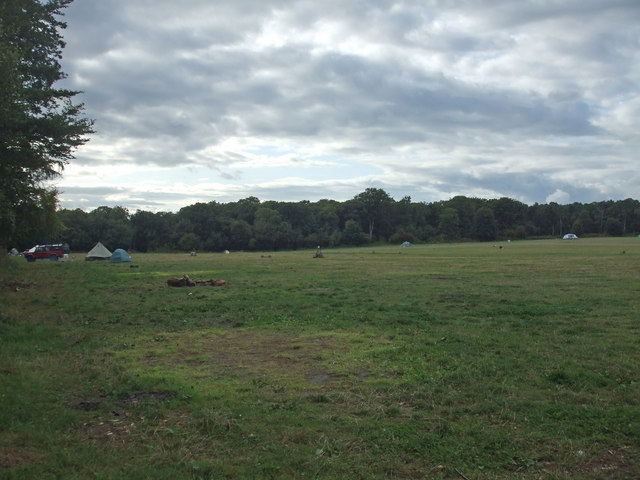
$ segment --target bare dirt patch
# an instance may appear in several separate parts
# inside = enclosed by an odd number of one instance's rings
[[[307,379],[310,383],[318,385],[322,385],[331,382],[336,381],[340,379],[340,377],[336,375],[332,375],[325,373],[313,373],[307,375]]]
[[[335,293],[335,289],[314,289],[310,290],[305,291],[307,294],[320,295],[329,295]]]
[[[135,393],[119,398],[115,401],[115,405],[122,408],[136,405],[141,403],[150,402],[159,402],[171,400],[177,397],[177,393],[174,391],[151,391],[149,392],[141,392]],[[101,409],[107,399],[101,396],[99,397],[86,398],[71,404],[70,407],[76,410],[83,411],[96,411]]]
[[[86,440],[97,443],[112,443],[123,444],[129,441],[142,438],[146,441],[170,430],[172,425],[181,425],[187,422],[187,414],[179,411],[170,413],[166,416],[147,418],[142,413],[126,409],[131,405],[124,405],[116,411],[106,412],[104,414],[78,425],[77,429]]]
[[[640,465],[633,459],[629,453],[623,450],[608,449],[596,453],[588,458],[585,462],[578,470],[581,474],[595,474],[604,478],[640,478]]]
[[[173,391],[154,391],[152,392],[143,392],[129,395],[129,396],[121,398],[116,401],[116,405],[120,406],[124,406],[135,405],[142,402],[147,402],[151,401],[154,402],[167,401],[172,399],[176,397],[177,393]]]
[[[333,371],[327,364],[339,357],[339,353],[349,348],[347,341],[333,336],[321,336],[307,337],[252,330],[242,331],[229,331],[194,334],[183,334],[166,338],[167,350],[155,348],[144,355],[142,362],[150,366],[165,366],[169,367],[181,364],[209,374],[222,375],[229,372],[244,372],[260,376],[270,375],[302,378],[312,384],[321,385],[339,380],[348,374]],[[358,371],[354,376],[361,378],[366,375]]]
[[[0,447],[0,472],[6,470],[24,465],[43,462],[46,457],[43,453],[31,448],[7,447]]]
[[[4,281],[0,283],[0,288],[7,290],[11,290],[17,292],[21,290],[33,287],[36,284],[33,282],[29,282],[17,280],[12,280],[10,281]]]
[[[86,399],[77,402],[71,405],[71,408],[81,411],[95,411],[101,409],[102,401],[98,399]]]

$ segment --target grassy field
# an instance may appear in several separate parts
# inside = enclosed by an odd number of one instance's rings
[[[640,478],[640,240],[636,238],[527,241],[495,244],[477,243],[325,250],[325,259],[313,259],[313,251],[216,254],[133,254],[133,265],[85,262],[81,253],[71,262],[3,260],[0,281],[0,478],[177,479],[341,479],[609,479]],[[165,279],[187,273],[194,279],[226,279],[225,287],[168,288]]]

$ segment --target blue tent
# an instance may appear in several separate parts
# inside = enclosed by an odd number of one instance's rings
[[[401,244],[402,247],[409,247],[413,245],[408,241],[406,241]]]
[[[113,253],[110,258],[110,262],[112,263],[131,262],[131,258],[130,256],[125,250],[121,249],[116,249]]]

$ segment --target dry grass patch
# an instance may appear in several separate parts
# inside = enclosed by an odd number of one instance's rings
[[[595,476],[601,476],[604,478],[640,478],[640,467],[626,450],[631,450],[631,446],[624,449],[604,449],[591,453],[590,451],[580,456],[585,456],[584,462],[577,467],[576,471],[581,474],[591,474]]]
[[[33,447],[14,445],[16,446],[0,446],[0,475],[3,471],[30,464],[44,463],[47,459],[47,454]]]
[[[143,344],[137,343],[136,351],[141,352],[137,362],[144,369],[150,368],[165,371],[181,367],[188,367],[196,377],[224,377],[228,375],[246,374],[258,377],[269,377],[281,380],[288,379],[293,382],[305,382],[310,385],[321,385],[346,379],[364,379],[367,375],[366,364],[356,365],[344,358],[352,351],[357,350],[361,353],[365,350],[388,344],[383,340],[358,338],[348,334],[304,335],[252,329],[248,330],[215,330],[162,335],[161,340],[156,339]]]

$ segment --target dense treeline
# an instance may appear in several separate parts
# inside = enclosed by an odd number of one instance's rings
[[[372,242],[400,243],[406,240],[414,243],[462,240],[478,240],[485,241],[562,235],[569,232],[579,235],[621,235],[640,232],[640,201],[631,199],[583,204],[560,205],[555,203],[527,205],[509,198],[481,199],[462,196],[434,203],[414,202],[408,196],[396,202],[384,190],[371,188],[344,203],[331,200],[288,202],[264,201],[251,197],[225,204],[216,202],[198,203],[180,209],[177,213],[138,211],[132,214],[122,207],[100,207],[88,213],[78,209],[57,211],[63,229],[56,239],[68,242],[73,251],[85,251],[101,240],[109,249],[124,248],[140,251],[187,250],[193,249],[209,251],[236,250],[264,250],[314,248],[318,246],[361,245]]]

